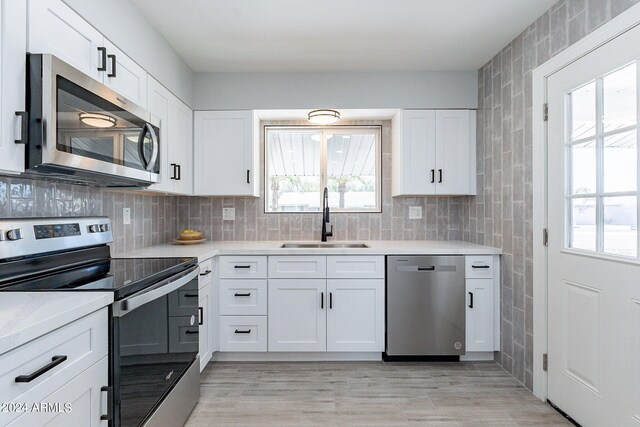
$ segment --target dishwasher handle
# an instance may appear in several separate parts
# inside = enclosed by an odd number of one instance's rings
[[[435,266],[428,266],[422,267],[418,266],[417,269],[419,271],[435,271]]]

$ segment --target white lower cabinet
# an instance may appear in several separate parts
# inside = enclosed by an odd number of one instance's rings
[[[232,352],[267,352],[267,320],[266,316],[220,316],[220,350]]]
[[[212,357],[211,346],[211,337],[210,322],[211,316],[210,312],[211,302],[211,284],[206,284],[199,289],[199,345],[200,367],[201,372]]]
[[[466,279],[466,296],[467,300],[466,317],[466,352],[490,352],[494,350],[494,345],[493,341],[494,329],[493,312],[494,310],[493,279]]]

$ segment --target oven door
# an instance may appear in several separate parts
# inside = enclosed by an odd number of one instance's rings
[[[197,363],[198,347],[198,275],[199,267],[195,266],[189,270],[131,296],[124,300],[115,302],[112,307],[111,373],[113,420],[113,425],[125,427],[142,425],[153,413],[180,380],[193,363]]]

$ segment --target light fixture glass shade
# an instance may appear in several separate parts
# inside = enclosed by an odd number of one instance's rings
[[[100,128],[110,128],[116,126],[116,119],[113,117],[105,114],[95,113],[79,113],[79,120],[83,123],[89,126]]]
[[[340,114],[337,110],[323,109],[313,110],[308,113],[308,121],[314,124],[325,125],[332,124],[340,120]]]

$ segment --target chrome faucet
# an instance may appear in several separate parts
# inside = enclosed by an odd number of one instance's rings
[[[326,242],[328,237],[332,237],[333,235],[332,231],[333,227],[330,223],[330,213],[328,201],[328,188],[325,186],[323,194],[323,201],[322,212],[323,216],[322,223],[322,228],[321,241]],[[327,229],[327,225],[330,227],[328,232]]]

